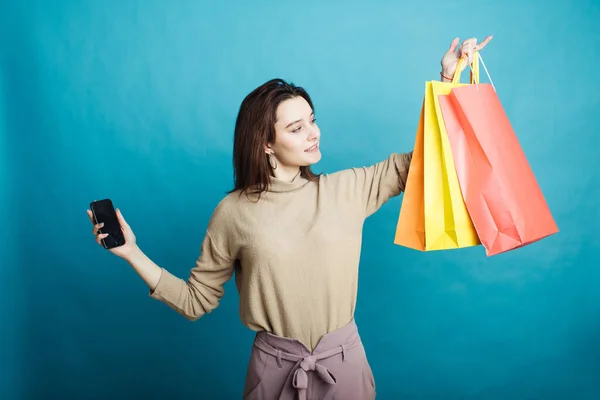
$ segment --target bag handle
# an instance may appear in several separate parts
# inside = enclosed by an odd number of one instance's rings
[[[487,76],[494,91],[496,92],[495,85],[494,87],[493,81],[486,67],[482,57],[481,58],[481,54],[477,51],[475,51],[475,53],[477,57],[481,62],[483,66]],[[478,63],[477,64],[478,66]]]
[[[475,56],[471,64],[469,64],[470,70],[470,84],[479,84],[479,67],[478,58]],[[467,56],[465,55],[459,59],[457,65],[452,81],[453,84],[460,83],[460,79],[462,71],[461,71],[463,63],[467,61]]]
[[[480,82],[479,62],[480,60],[483,67],[493,89],[496,91],[493,81],[488,71],[481,55],[477,50],[473,54],[474,58],[471,64],[469,64],[470,70],[470,83],[478,85]],[[452,81],[452,83],[459,83],[460,81],[461,70],[463,62],[466,62],[467,56],[465,55],[459,59]]]

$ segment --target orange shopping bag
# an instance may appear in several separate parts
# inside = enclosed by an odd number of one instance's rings
[[[432,81],[425,82],[425,92],[416,136],[414,149],[404,195],[398,219],[394,244],[422,251],[446,250],[477,246],[480,242],[464,202],[441,112],[437,100],[439,94],[448,94],[453,87],[465,85],[456,80],[451,83]],[[475,81],[471,76],[471,84]]]
[[[453,88],[449,95],[439,95],[438,99],[455,162],[458,178],[466,205],[478,235],[488,256],[495,255],[527,245],[558,232],[558,228],[553,218],[545,199],[490,79],[490,83],[481,83]],[[473,65],[476,71],[479,67],[479,59],[488,73],[479,53],[475,51]]]
[[[424,122],[425,102],[424,100],[421,110],[417,132],[405,190],[398,220],[394,243],[422,251],[426,249],[425,236],[424,190]]]

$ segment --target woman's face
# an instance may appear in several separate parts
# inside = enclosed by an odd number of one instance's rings
[[[320,131],[315,121],[315,117],[309,103],[302,96],[299,96],[283,101],[278,107],[276,115],[275,132],[275,142],[267,145],[266,150],[267,154],[275,157],[278,165],[276,170],[289,170],[290,172],[297,171],[298,167],[311,165],[317,163],[321,158],[321,154],[319,146],[320,135]]]

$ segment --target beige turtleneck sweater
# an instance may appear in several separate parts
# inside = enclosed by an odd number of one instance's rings
[[[216,308],[224,293],[223,286],[235,273],[235,282],[240,295],[240,315],[243,324],[254,331],[265,330],[276,335],[297,339],[312,350],[323,335],[347,324],[353,318],[357,294],[358,272],[364,219],[377,211],[390,197],[398,195],[404,190],[412,152],[401,154],[392,154],[389,158],[369,167],[349,169],[321,176],[318,182],[310,182],[298,175],[291,183],[273,178],[268,192],[262,194],[258,201],[251,200],[237,192],[227,195],[217,206],[209,222],[200,255],[186,280],[176,277],[163,268],[157,287],[149,295],[165,303],[190,320],[195,320]]]

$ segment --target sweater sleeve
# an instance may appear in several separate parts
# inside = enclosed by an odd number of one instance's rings
[[[234,251],[232,251],[230,232],[231,228],[230,219],[223,215],[222,210],[218,207],[209,222],[205,236],[201,245],[200,254],[186,280],[175,276],[163,268],[159,281],[155,289],[150,291],[150,296],[163,302],[188,319],[194,321],[216,308],[224,293],[224,284],[232,277],[234,269]]]
[[[405,153],[394,153],[384,160],[371,166],[352,169],[355,172],[358,195],[365,213],[365,218],[373,214],[392,197],[396,196],[404,191],[408,175],[410,163],[412,159],[412,151]]]

